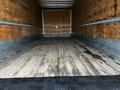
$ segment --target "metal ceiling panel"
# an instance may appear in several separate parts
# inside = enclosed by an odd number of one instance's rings
[[[39,0],[41,7],[48,8],[68,8],[72,7],[75,0]]]

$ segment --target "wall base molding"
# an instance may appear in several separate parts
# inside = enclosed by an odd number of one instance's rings
[[[60,33],[62,34],[58,33],[54,34],[55,33],[47,33],[43,34],[43,37],[71,37],[71,33]]]

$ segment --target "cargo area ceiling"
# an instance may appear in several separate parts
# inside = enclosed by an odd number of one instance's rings
[[[39,0],[39,2],[41,6],[41,7],[46,8],[71,8],[73,5],[75,0]]]

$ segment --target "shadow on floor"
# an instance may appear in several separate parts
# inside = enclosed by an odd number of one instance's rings
[[[98,76],[95,76],[91,77],[51,77],[35,78],[20,78],[14,79],[16,78],[12,79],[0,79],[0,90],[120,90],[120,76],[109,76],[101,77],[103,76],[97,77]]]

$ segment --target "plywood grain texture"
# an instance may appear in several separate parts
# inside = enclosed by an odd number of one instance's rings
[[[20,0],[0,0],[0,20],[11,21],[11,22],[15,22],[23,24],[29,24],[35,26],[39,26],[39,28],[33,28],[18,26],[19,27],[15,26],[1,25],[0,26],[0,40],[16,39],[17,38],[29,36],[37,35],[41,33],[42,31],[42,11],[37,2],[33,0],[27,0],[25,4],[29,7],[26,7],[22,2],[21,4]]]
[[[98,37],[105,38],[109,38],[120,39],[120,26],[119,28],[120,24],[120,23],[113,23],[111,24],[106,24],[102,25],[104,24],[100,25],[96,25],[90,26],[79,27],[76,31],[76,32],[80,32],[80,33],[85,35]]]
[[[14,39],[22,37],[31,36],[36,35],[40,35],[41,32],[40,29],[36,28],[31,28],[19,27],[11,26],[7,26],[1,25],[0,28],[0,40],[9,40],[7,39],[11,40],[9,39]]]
[[[38,14],[34,15],[34,12],[39,12],[40,14],[40,11],[36,11],[35,9],[28,8],[30,9],[26,8],[22,3],[21,4],[19,0],[0,0],[0,12],[1,10],[0,15],[0,19],[5,20],[17,22],[31,24],[35,25],[38,24],[39,26],[40,20],[38,21],[39,20],[35,18],[39,16],[37,15]]]
[[[70,22],[70,10],[43,10],[44,20],[44,32],[47,33],[66,33],[70,32],[70,30],[71,26],[69,25],[71,25]]]
[[[108,24],[93,25],[89,26],[80,27],[80,25],[85,24],[92,22],[94,22],[110,18],[111,17],[116,17],[120,15],[119,13],[120,5],[119,6],[120,1],[118,0],[93,0],[89,0],[89,2],[87,2],[80,0],[76,0],[75,5],[73,7],[73,31],[75,32],[79,32],[85,35],[98,37],[102,37],[118,39],[120,38],[120,32],[119,34],[120,30],[119,26],[120,24],[118,23],[112,23],[112,22]]]

